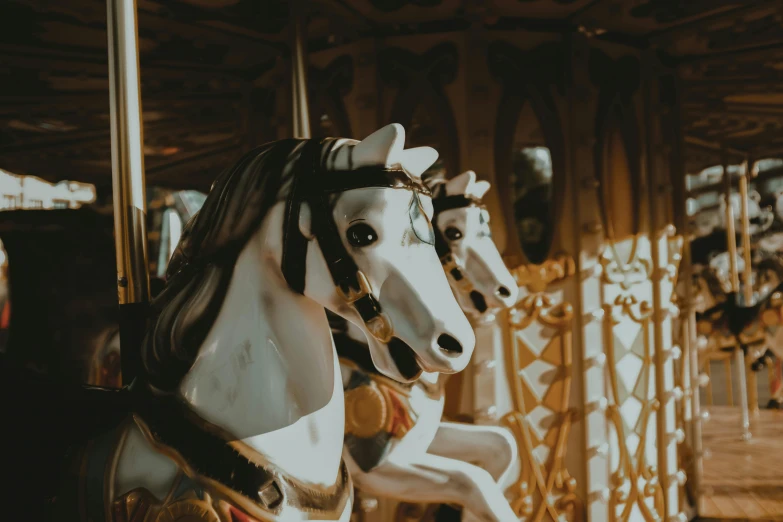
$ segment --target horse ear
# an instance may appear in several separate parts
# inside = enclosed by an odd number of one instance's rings
[[[354,146],[352,152],[352,163],[354,167],[371,166],[381,165],[385,166],[389,166],[395,162],[394,158],[400,154],[403,150],[405,138],[405,129],[399,124],[390,124],[376,131]]]
[[[299,228],[302,235],[309,240],[313,239],[312,228],[312,221],[311,212],[308,204],[303,202],[302,202],[300,207],[299,220]]]
[[[475,184],[476,180],[476,175],[474,171],[468,170],[448,181],[446,185],[446,193],[452,195],[459,195],[466,194],[469,187]]]
[[[418,178],[433,165],[438,158],[439,154],[436,150],[430,147],[417,147],[410,149],[401,151],[398,162],[403,169],[411,176]]]
[[[473,197],[480,199],[482,199],[491,187],[490,183],[486,181],[482,180],[476,182],[470,188],[470,192]]]

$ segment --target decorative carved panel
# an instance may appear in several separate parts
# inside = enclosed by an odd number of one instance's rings
[[[380,51],[378,65],[382,81],[387,85],[397,89],[397,94],[392,106],[390,117],[392,122],[400,123],[407,129],[411,129],[410,144],[434,146],[438,151],[446,171],[450,176],[459,173],[459,145],[456,123],[449,100],[444,91],[444,87],[452,83],[457,77],[459,62],[457,47],[452,42],[444,42],[419,55],[401,48],[390,48]],[[432,127],[430,142],[416,141],[416,131],[411,128],[417,109],[423,109]],[[425,136],[431,132],[424,132]]]
[[[517,305],[508,312],[509,342],[506,351],[506,368],[512,396],[513,410],[503,418],[503,423],[509,427],[517,440],[521,456],[522,468],[519,480],[515,486],[515,497],[511,506],[524,520],[539,521],[543,520],[552,521],[567,520],[576,522],[584,519],[582,501],[576,494],[577,483],[566,468],[565,459],[569,432],[577,411],[570,406],[573,350],[572,342],[574,310],[572,304],[562,299],[562,294],[552,292],[552,285],[560,285],[575,274],[575,262],[570,256],[560,255],[539,265],[522,265],[512,271],[524,295]]]

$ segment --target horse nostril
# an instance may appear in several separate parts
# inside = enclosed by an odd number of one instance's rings
[[[510,297],[511,293],[509,289],[504,286],[500,286],[496,291],[498,295],[505,298]]]
[[[443,334],[439,336],[437,341],[439,346],[446,352],[450,354],[461,354],[463,351],[461,344],[453,337],[447,334]]]

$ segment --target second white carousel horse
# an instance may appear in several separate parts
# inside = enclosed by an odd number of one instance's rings
[[[340,371],[324,307],[353,323],[368,339],[373,366],[390,378],[404,383],[416,379],[422,371],[456,373],[467,365],[476,341],[472,329],[452,294],[435,251],[430,193],[419,177],[438,156],[431,148],[404,149],[404,129],[391,124],[360,142],[348,140],[283,140],[254,149],[218,178],[201,210],[188,224],[169,266],[167,286],[153,304],[155,317],[142,350],[142,373],[132,386],[134,414],[128,422],[94,441],[73,459],[76,475],[59,497],[73,500],[81,519],[126,522],[188,520],[222,522],[318,520],[348,520],[351,512],[351,483],[342,458],[344,402]]]
[[[399,384],[373,371],[369,358],[364,334],[330,317],[343,372],[343,381],[346,391],[346,420],[345,459],[357,488],[364,493],[417,503],[459,504],[465,508],[465,517],[488,521],[517,521],[503,492],[516,480],[519,468],[516,443],[509,431],[502,427],[474,425],[442,421],[445,397],[442,377],[426,372],[417,383],[410,385]],[[432,183],[436,247],[453,290],[464,311],[476,319],[515,303],[518,292],[515,280],[503,262],[490,234],[488,212],[480,201],[490,186],[486,181],[476,181],[475,172],[468,171],[447,182]]]

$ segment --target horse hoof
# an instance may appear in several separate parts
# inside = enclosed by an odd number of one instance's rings
[[[767,404],[767,409],[781,409],[781,402],[778,400],[774,399],[770,399],[768,403]]]

